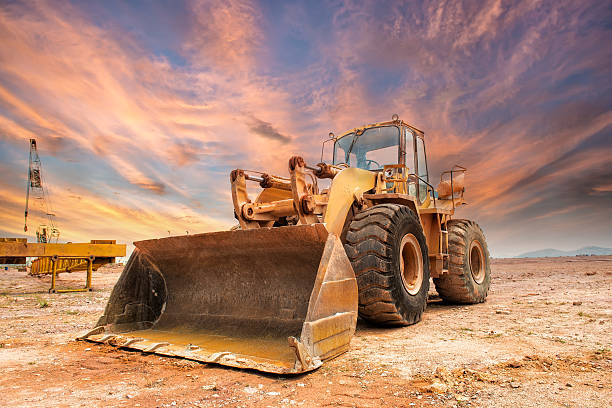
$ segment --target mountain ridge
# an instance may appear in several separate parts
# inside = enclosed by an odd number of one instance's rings
[[[515,256],[515,258],[525,258],[548,257],[576,256],[579,255],[612,255],[612,248],[608,248],[595,246],[586,246],[579,249],[566,251],[559,250],[552,248],[548,248],[534,251],[526,252],[522,254]]]

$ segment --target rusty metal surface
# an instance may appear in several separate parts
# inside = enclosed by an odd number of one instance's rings
[[[317,166],[313,168],[309,167],[318,178],[325,179],[323,178],[333,179],[339,172],[343,170],[343,168],[338,166],[322,162],[315,165]]]
[[[276,176],[268,174],[262,174],[262,180],[259,185],[263,188],[274,188],[287,191],[291,191],[291,184],[290,180]]]
[[[299,373],[316,369],[325,360],[346,351],[355,329],[357,314],[357,287],[352,268],[339,239],[321,224],[229,231],[135,242],[136,249],[111,295],[108,305],[95,330],[81,338],[128,348],[208,362],[275,373]]]
[[[452,186],[451,184],[451,180],[444,180],[439,183],[436,189],[438,193],[440,198],[448,198],[457,193],[462,193],[465,189],[465,176],[464,172],[454,178]]]

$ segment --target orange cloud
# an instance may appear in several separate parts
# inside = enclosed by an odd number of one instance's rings
[[[604,6],[563,0],[551,4],[524,1],[436,2],[420,7],[396,3],[381,7],[379,2],[324,4],[325,13],[310,13],[308,5],[288,4],[271,13],[256,1],[189,1],[184,12],[166,23],[177,28],[170,53],[139,30],[112,18],[98,22],[85,3],[52,2],[10,3],[0,8],[0,144],[10,150],[26,148],[28,138],[37,138],[54,197],[58,195],[68,234],[78,234],[76,216],[92,219],[87,234],[102,231],[129,237],[141,237],[140,223],[147,234],[159,234],[157,222],[178,230],[190,223],[202,230],[232,223],[228,173],[233,168],[251,168],[286,175],[289,156],[302,153],[310,161],[318,160],[321,137],[371,122],[389,119],[393,112],[426,132],[431,181],[437,181],[439,172],[457,163],[468,166],[467,214],[500,231],[498,242],[510,242],[508,225],[533,217],[544,226],[549,217],[565,216],[582,194],[591,200],[585,211],[601,212],[609,198],[608,173],[602,168],[609,150],[601,139],[612,123],[606,82],[610,56],[598,46],[607,36],[596,24]],[[2,206],[7,231],[20,232],[22,170],[18,182],[7,176],[0,185],[14,196]],[[25,165],[6,153],[2,169]],[[151,16],[138,10],[137,23]]]
[[[256,49],[262,45],[263,36],[257,28],[261,23],[262,17],[254,2],[247,0],[230,0],[222,2],[196,1],[191,3],[191,11],[195,20],[188,40],[183,47],[191,54],[197,65],[217,67],[231,73],[248,73],[251,67],[256,61]]]
[[[137,201],[129,198],[110,200],[106,197],[93,194],[89,191],[61,185],[55,185],[51,191],[58,224],[61,230],[61,239],[77,242],[86,242],[92,239],[117,239],[122,242],[130,243],[136,240],[169,235],[168,231],[174,235],[181,235],[187,232],[193,233],[229,229],[231,223],[219,221],[178,203],[162,202]],[[0,214],[0,223],[2,231],[12,231],[19,234],[23,229],[23,216],[24,192],[2,186],[3,192],[1,203],[3,210]],[[33,206],[29,219],[30,229],[34,229],[38,223],[46,223],[46,217]]]

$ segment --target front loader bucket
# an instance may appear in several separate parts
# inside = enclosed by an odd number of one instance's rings
[[[338,237],[328,233],[323,224],[242,230],[173,237],[135,242],[136,248],[111,294],[103,316],[99,320],[96,328],[79,338],[126,348],[200,361],[281,374],[306,372],[319,367],[323,361],[347,351],[356,326],[357,312],[357,286],[352,268]]]

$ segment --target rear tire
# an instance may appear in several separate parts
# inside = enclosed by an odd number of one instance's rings
[[[433,280],[437,291],[442,299],[450,303],[471,304],[484,302],[487,296],[491,280],[490,262],[488,250],[484,234],[476,222],[468,220],[450,220],[447,226],[449,233],[449,250],[448,273]]]
[[[357,214],[351,222],[346,237],[345,249],[355,272],[359,290],[359,315],[366,320],[380,325],[391,326],[415,324],[420,321],[425,308],[429,286],[429,265],[428,252],[425,237],[418,217],[409,207],[395,204],[381,204],[367,209]]]

